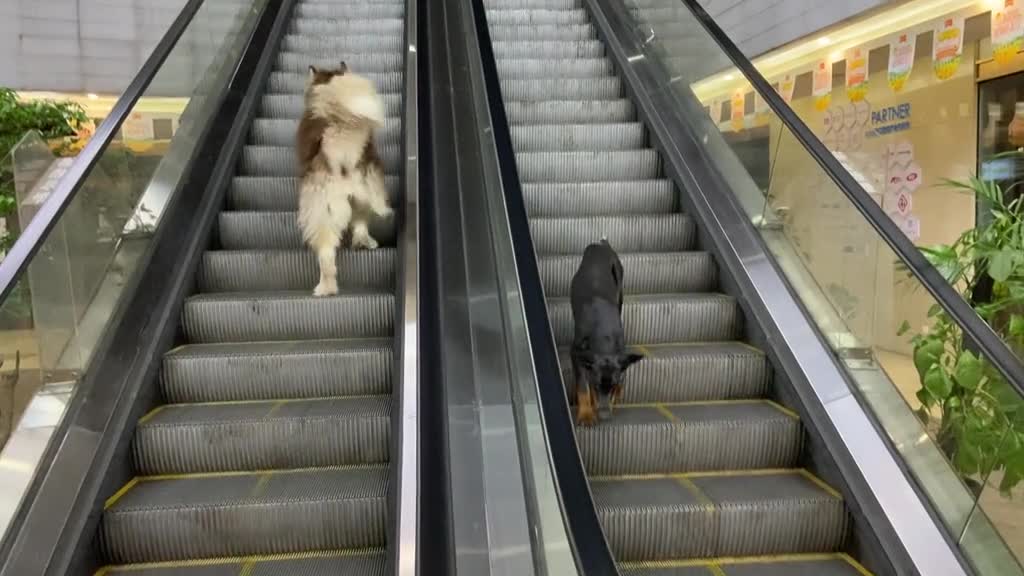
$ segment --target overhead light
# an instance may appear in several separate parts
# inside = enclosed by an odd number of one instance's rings
[[[823,36],[817,40],[817,44],[822,47],[830,45],[832,42],[830,38],[826,36]]]
[[[726,74],[724,78],[725,80],[730,81],[734,79],[734,75],[730,73],[728,74]]]
[[[88,92],[87,97],[89,100],[96,100],[100,97],[97,94],[93,93],[89,93]]]

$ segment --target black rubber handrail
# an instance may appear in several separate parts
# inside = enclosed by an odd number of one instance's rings
[[[972,308],[885,213],[880,206],[849,173],[813,132],[785,102],[741,51],[696,0],[679,0],[685,5],[778,117],[870,224],[967,336],[1006,379],[1018,394],[1024,397],[1024,364],[1002,339]]]
[[[74,198],[95,165],[157,73],[200,8],[205,0],[189,0],[154,49],[132,81],[117,101],[106,118],[102,121],[82,151],[75,157],[74,161],[40,209],[27,224],[19,237],[0,263],[0,306],[4,302],[14,288],[21,275],[65,210]]]
[[[472,5],[494,139],[496,146],[501,179],[532,354],[537,377],[541,408],[546,430],[546,435],[570,540],[579,571],[587,576],[610,576],[618,574],[616,563],[605,538],[593,500],[588,478],[577,447],[573,420],[562,380],[557,348],[550,325],[546,302],[520,181],[505,108],[483,0],[472,0]]]

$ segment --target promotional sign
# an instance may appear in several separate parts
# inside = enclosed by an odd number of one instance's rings
[[[720,123],[721,119],[722,105],[722,100],[713,100],[710,105],[710,116],[713,122],[716,126]]]
[[[888,71],[888,82],[892,90],[897,93],[902,91],[912,71],[915,57],[916,38],[906,33],[898,34],[895,41],[890,44]]]
[[[831,101],[831,94],[833,86],[832,66],[828,59],[824,59],[815,64],[812,81],[812,95],[814,99],[815,108],[819,111],[824,111],[828,109]]]
[[[942,81],[953,77],[960,66],[963,44],[964,19],[960,17],[952,17],[941,20],[934,33],[933,48],[933,67],[936,77]]]
[[[745,108],[745,94],[740,88],[733,93],[731,100],[730,118],[731,122],[731,126],[734,131],[739,131],[744,128]]]
[[[904,141],[888,147],[886,154],[887,158],[886,181],[884,193],[883,208],[909,239],[916,242],[920,237],[920,219],[913,214],[913,194],[920,186],[922,182],[922,173],[921,168],[915,161],[913,147],[910,142]]]
[[[862,48],[853,48],[846,55],[846,90],[848,98],[852,102],[858,102],[864,99],[868,90],[868,52]]]
[[[993,57],[998,64],[1008,64],[1021,48],[1024,37],[1024,20],[1016,0],[1001,0],[1002,7],[993,10],[991,20],[991,41]]]
[[[792,74],[786,74],[779,83],[779,92],[784,101],[788,104],[792,102],[795,86],[795,79]]]

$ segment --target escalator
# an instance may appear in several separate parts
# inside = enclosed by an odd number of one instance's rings
[[[315,256],[304,246],[296,222],[297,184],[293,145],[309,65],[332,67],[344,59],[350,70],[373,78],[387,105],[387,123],[376,135],[378,152],[386,167],[387,183],[396,211],[401,167],[404,0],[382,0],[369,4],[348,0],[297,2],[217,222],[214,243],[203,254],[192,295],[183,304],[179,345],[164,355],[159,381],[160,404],[138,420],[130,447],[135,476],[105,502],[98,531],[104,573],[289,574],[384,574],[392,491],[390,487],[393,434],[396,291],[400,293],[394,221],[371,229],[382,247],[371,251],[339,250],[339,295],[318,299],[311,295],[317,272]]]
[[[571,278],[587,245],[605,236],[620,254],[625,271],[624,320],[628,344],[647,357],[628,371],[624,398],[611,419],[592,427],[577,427],[576,438],[605,537],[624,574],[803,574],[852,576],[868,572],[846,553],[853,523],[841,493],[809,471],[806,431],[797,412],[783,404],[773,382],[774,372],[764,353],[743,340],[745,319],[737,300],[719,291],[726,279],[711,254],[698,245],[698,220],[681,211],[677,188],[668,178],[631,101],[582,0],[484,0],[489,32],[531,233],[565,381],[572,379],[566,348],[572,341],[572,316],[568,297]]]

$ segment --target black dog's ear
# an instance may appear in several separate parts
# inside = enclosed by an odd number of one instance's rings
[[[623,354],[620,358],[620,370],[624,371],[632,365],[637,362],[643,359],[645,357],[643,355],[631,352]]]

